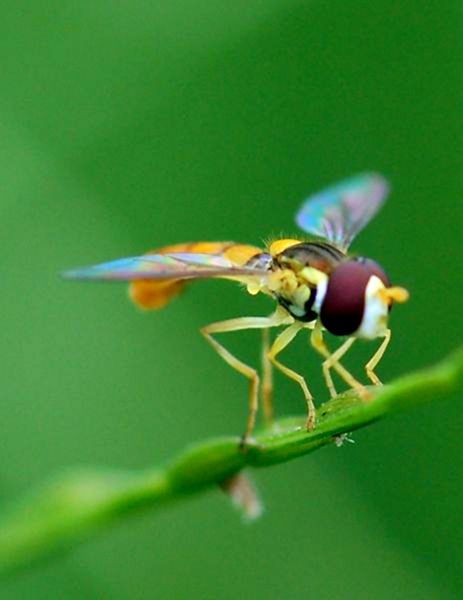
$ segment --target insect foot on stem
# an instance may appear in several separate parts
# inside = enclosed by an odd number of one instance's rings
[[[245,433],[241,436],[239,444],[239,450],[244,453],[248,452],[252,446],[256,444],[256,440],[252,436]]]
[[[358,395],[361,399],[365,401],[369,401],[373,399],[373,395],[364,385],[357,387],[353,388],[353,389]]]
[[[316,411],[314,407],[310,409],[308,415],[306,423],[306,428],[308,432],[309,432],[315,429],[316,423]]]

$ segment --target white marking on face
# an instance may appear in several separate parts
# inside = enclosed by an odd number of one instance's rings
[[[316,313],[320,314],[321,307],[326,294],[328,283],[328,277],[326,277],[318,283],[317,288],[315,300],[313,304],[313,309]]]
[[[373,275],[370,278],[365,291],[365,305],[363,317],[361,324],[355,335],[359,338],[369,339],[373,339],[384,336],[387,329],[387,325],[389,309],[388,304],[377,292],[385,287],[383,283],[378,277]]]

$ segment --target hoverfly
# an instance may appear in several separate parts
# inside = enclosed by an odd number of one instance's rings
[[[309,329],[312,347],[323,357],[322,370],[331,397],[337,396],[330,370],[335,371],[346,384],[367,399],[368,393],[364,386],[339,362],[357,338],[369,339],[382,338],[380,346],[365,366],[367,376],[373,384],[381,384],[374,370],[384,353],[391,337],[387,319],[393,302],[406,302],[409,293],[403,288],[392,286],[383,268],[373,259],[348,255],[347,251],[353,239],[377,213],[388,195],[389,187],[384,178],[376,173],[363,173],[307,198],[296,215],[296,222],[303,231],[323,239],[303,241],[295,239],[277,239],[263,248],[231,242],[196,242],[173,245],[150,251],[145,255],[121,259],[64,273],[68,278],[94,280],[124,280],[130,282],[129,295],[135,304],[145,309],[161,309],[180,293],[190,280],[209,278],[228,279],[243,283],[250,294],[265,293],[277,302],[276,310],[268,317],[241,317],[206,325],[200,332],[223,360],[249,380],[249,407],[246,428],[242,438],[242,445],[249,440],[255,424],[260,387],[265,417],[270,422],[272,417],[272,366],[300,385],[307,404],[307,430],[315,427],[316,413],[312,395],[303,376],[282,363],[277,357],[302,329]],[[257,370],[241,361],[216,340],[213,335],[247,329],[263,329],[262,386]],[[323,338],[323,331],[348,338],[334,352],[330,352]],[[269,328],[286,326],[270,345]]]

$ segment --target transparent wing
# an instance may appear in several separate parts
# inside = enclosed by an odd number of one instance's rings
[[[169,254],[156,254],[125,258],[88,267],[81,268],[64,272],[63,277],[71,279],[100,280],[121,280],[125,281],[144,280],[183,279],[193,279],[219,277],[228,278],[240,278],[244,279],[267,276],[270,271],[252,267],[236,266],[224,256],[196,253],[181,252]]]
[[[296,222],[302,230],[325,238],[345,251],[356,236],[376,214],[384,202],[388,194],[389,186],[387,182],[381,175],[374,173],[363,173],[343,181],[308,198],[303,204],[296,216]]]

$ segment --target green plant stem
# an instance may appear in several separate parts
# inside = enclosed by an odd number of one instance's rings
[[[434,367],[403,377],[380,389],[374,388],[374,398],[369,401],[362,400],[352,391],[322,405],[318,411],[318,422],[315,430],[308,432],[304,429],[304,417],[278,420],[272,428],[258,432],[245,452],[239,450],[239,437],[214,438],[188,447],[174,459],[156,468],[133,472],[98,469],[79,469],[63,474],[23,499],[4,514],[0,524],[0,568],[4,570],[23,566],[88,537],[99,529],[143,508],[162,505],[219,484],[246,467],[268,467],[306,454],[333,442],[333,437],[365,426],[384,417],[429,401],[442,399],[461,388],[463,380],[463,350],[459,350]]]

